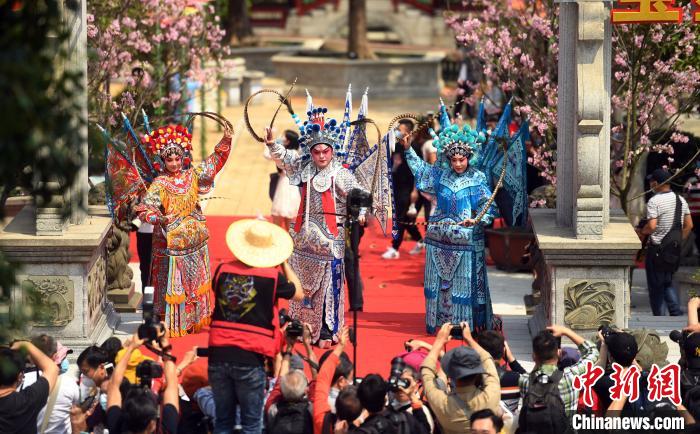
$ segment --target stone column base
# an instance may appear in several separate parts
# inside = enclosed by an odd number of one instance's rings
[[[628,219],[619,213],[611,214],[610,223],[604,228],[602,239],[577,239],[573,228],[556,228],[556,210],[533,210],[531,214],[538,245],[544,259],[538,264],[537,273],[541,276],[541,301],[529,323],[530,332],[533,336],[549,324],[565,325],[579,332],[586,333],[594,331],[602,324],[614,324],[621,328],[627,327],[630,314],[631,267],[641,244]]]
[[[90,215],[82,224],[67,226],[62,235],[36,235],[34,225],[36,215],[33,207],[27,206],[6,226],[0,232],[0,248],[9,260],[21,265],[16,277],[18,284],[12,291],[10,314],[24,305],[30,304],[40,310],[41,316],[32,326],[31,334],[45,333],[57,338],[77,353],[79,349],[95,343],[100,343],[112,334],[120,319],[113,306],[106,296],[107,238],[111,225],[111,218]]]

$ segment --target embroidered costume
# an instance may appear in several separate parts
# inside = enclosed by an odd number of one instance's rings
[[[345,139],[350,128],[351,92],[349,87],[347,96],[343,121],[339,123],[335,119],[325,120],[326,108],[314,107],[310,95],[307,99],[307,114],[310,119],[302,124],[297,115],[291,113],[300,130],[299,152],[287,149],[278,143],[270,145],[270,152],[277,165],[284,169],[291,184],[301,187],[301,203],[290,233],[294,241],[294,252],[289,260],[289,264],[299,277],[305,294],[303,301],[290,301],[290,315],[310,324],[312,328],[314,341],[335,338],[343,324],[345,299],[344,278],[345,229],[347,196],[354,189],[373,192],[374,202],[372,211],[382,223],[386,224],[389,205],[386,156],[386,145],[368,146],[364,126],[357,126],[353,129],[346,146]],[[311,150],[318,145],[330,146],[333,151],[332,161],[325,167],[320,169],[311,159]],[[367,96],[365,92],[357,119],[363,119],[366,112]],[[361,216],[367,210],[361,209]]]
[[[476,130],[451,124],[446,107],[440,103],[440,135],[429,129],[439,154],[435,165],[430,165],[418,157],[412,147],[405,151],[407,162],[415,177],[416,185],[419,190],[436,198],[437,203],[426,232],[425,241],[427,245],[424,290],[426,301],[426,330],[432,334],[444,323],[468,322],[473,331],[492,328],[492,307],[486,269],[484,245],[485,237],[484,227],[493,221],[498,212],[494,204],[492,191],[498,184],[512,211],[507,222],[521,222],[526,221],[526,211],[519,206],[526,189],[522,168],[523,160],[514,157],[524,152],[521,134],[510,140],[507,127],[510,120],[510,102],[495,130],[487,137],[482,115]],[[469,167],[461,175],[451,168],[449,160],[457,154],[469,158]],[[457,225],[466,220],[480,218],[475,226]],[[503,141],[510,143],[505,153],[498,146]],[[502,168],[509,177],[500,176]],[[504,160],[508,166],[503,169]],[[524,132],[528,128],[524,122]]]
[[[131,178],[142,178],[134,209],[140,221],[154,225],[150,281],[154,289],[154,309],[164,323],[171,337],[180,336],[199,331],[201,327],[209,324],[212,311],[210,262],[207,244],[209,236],[205,218],[199,205],[199,195],[208,193],[212,189],[216,174],[221,170],[229,155],[231,147],[230,131],[216,146],[214,152],[195,168],[191,166],[191,135],[185,126],[179,125],[168,125],[149,132],[140,139],[150,152],[148,164],[153,170],[149,175],[154,175],[146,189],[147,170],[144,165],[130,162],[127,166],[119,156],[126,157],[120,152],[110,152],[108,159],[108,172],[112,178],[119,176],[109,165],[109,161],[122,161],[121,168],[132,168]],[[176,174],[165,169],[165,162],[167,156],[180,156],[182,167]],[[114,192],[118,203],[125,198],[119,187]],[[136,135],[128,124],[133,140]],[[136,144],[142,150],[141,143]],[[111,146],[111,150],[119,149]]]

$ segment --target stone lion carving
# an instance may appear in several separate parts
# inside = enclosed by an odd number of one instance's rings
[[[129,228],[127,222],[113,222],[111,233],[106,244],[108,256],[107,271],[107,290],[120,289],[126,289],[131,287],[133,275],[133,272],[129,266],[130,255],[129,250]]]

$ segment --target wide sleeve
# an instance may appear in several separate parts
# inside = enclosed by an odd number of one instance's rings
[[[423,160],[419,158],[415,151],[411,148],[405,150],[405,158],[410,169],[414,176],[417,189],[423,192],[433,195],[435,194],[435,189],[436,179],[440,169],[427,163]]]
[[[302,167],[302,159],[298,152],[294,150],[287,149],[281,144],[276,142],[273,144],[268,146],[269,152],[273,160],[279,168],[282,168],[286,173],[288,177],[293,178],[300,174]]]
[[[363,191],[367,193],[367,190],[359,183],[354,175],[348,169],[342,168],[338,171],[335,181],[336,190],[340,195],[345,196],[354,189],[358,189]]]
[[[476,211],[477,215],[486,207],[491,197],[492,193],[489,187],[485,176],[481,172],[477,172],[475,176],[479,176],[479,183],[474,187],[477,191],[471,197],[472,201],[471,205],[472,209]],[[495,201],[493,201],[479,223],[483,225],[487,225],[491,223],[498,213]]]
[[[220,142],[216,145],[213,153],[209,156],[195,169],[198,179],[199,194],[205,194],[209,192],[213,186],[214,180],[217,173],[222,169],[228,158],[231,150],[231,137],[223,137]]]
[[[149,188],[142,202],[136,205],[134,209],[138,218],[143,222],[155,225],[158,223],[159,218],[162,214],[161,188],[159,184],[154,182]]]

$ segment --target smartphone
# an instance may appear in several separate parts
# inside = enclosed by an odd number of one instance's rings
[[[450,332],[450,336],[451,336],[456,339],[463,339],[463,335],[462,326],[459,324],[452,324],[452,326]]]
[[[110,378],[114,370],[114,366],[113,363],[109,362],[104,364],[104,367],[108,375]]]
[[[79,406],[83,412],[85,412],[91,408],[97,398],[97,394],[91,394],[84,400],[79,404]]]
[[[198,347],[196,351],[196,355],[199,357],[208,357],[209,355],[209,348],[207,347]]]

